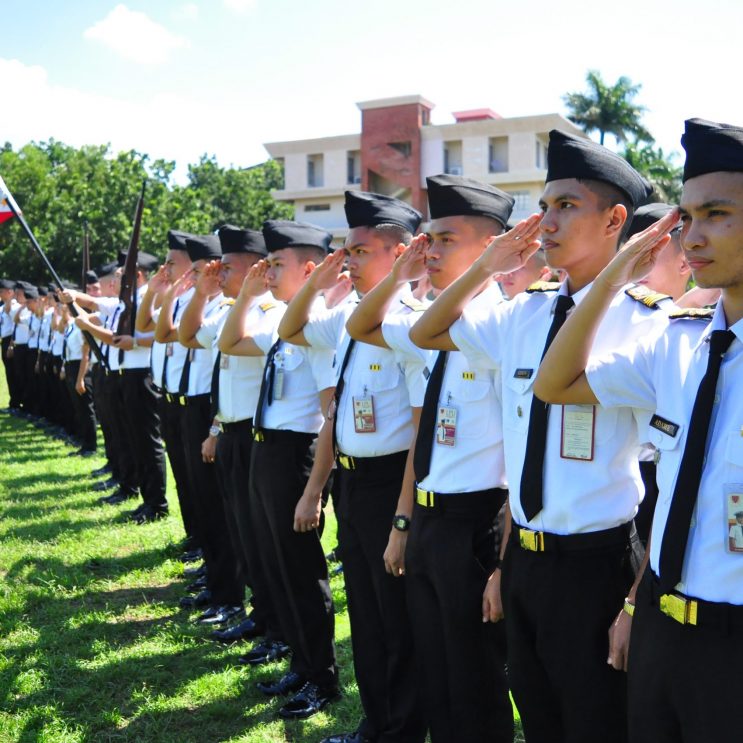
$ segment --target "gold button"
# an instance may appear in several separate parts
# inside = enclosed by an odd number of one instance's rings
[[[517,406],[517,415],[518,417],[522,417],[523,416],[523,412],[521,406]]]

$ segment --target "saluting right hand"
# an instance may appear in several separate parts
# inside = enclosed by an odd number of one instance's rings
[[[244,280],[241,289],[241,295],[245,298],[252,298],[257,297],[265,293],[267,286],[266,274],[268,269],[268,263],[264,260],[260,260],[251,266]]]
[[[494,237],[476,263],[489,275],[509,273],[521,268],[526,262],[540,247],[539,231],[542,215],[537,213],[521,221],[512,229],[500,235]]]
[[[426,267],[425,265],[426,255],[430,241],[429,235],[422,233],[413,238],[410,245],[400,254],[393,265],[392,273],[397,281],[406,283],[420,279],[426,275]]]
[[[308,281],[314,291],[324,291],[332,289],[336,284],[343,269],[346,258],[345,250],[339,249],[330,254],[320,263],[315,268],[309,278]]]

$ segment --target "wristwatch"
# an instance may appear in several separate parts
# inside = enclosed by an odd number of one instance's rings
[[[393,528],[399,531],[404,532],[408,531],[410,527],[411,520],[407,515],[399,514],[394,516],[392,523]]]
[[[214,437],[215,437],[219,436],[221,432],[221,428],[219,425],[213,424],[209,429],[209,436]]]

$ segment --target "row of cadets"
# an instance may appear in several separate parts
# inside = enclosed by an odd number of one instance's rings
[[[287,719],[310,717],[339,696],[334,636],[334,610],[321,541],[322,514],[311,531],[294,531],[295,508],[305,492],[322,492],[333,466],[329,427],[324,427],[324,441],[318,438],[325,414],[333,398],[333,351],[309,349],[278,339],[275,324],[247,325],[247,318],[256,298],[264,293],[267,284],[275,299],[286,303],[295,296],[319,262],[327,255],[332,236],[320,227],[296,222],[268,220],[262,229],[269,257],[251,268],[219,337],[218,349],[229,356],[267,356],[254,417],[254,439],[251,455],[248,499],[253,533],[257,539],[257,553],[283,637],[292,649],[290,672],[274,683],[264,685],[264,692],[278,694],[294,692],[294,696],[279,709],[280,717]],[[244,657],[247,663],[274,651],[270,642],[261,643]],[[324,301],[318,299],[316,311],[325,311]],[[278,312],[270,319],[277,324],[280,318]]]
[[[239,585],[250,589],[252,613],[229,627],[213,631],[212,638],[227,643],[263,636],[273,643],[276,656],[288,652],[288,647],[280,642],[278,622],[271,608],[270,596],[256,556],[257,540],[252,528],[247,491],[249,480],[253,421],[265,356],[243,357],[220,353],[216,344],[229,311],[251,266],[267,255],[263,233],[224,224],[218,232],[222,255],[220,260],[210,261],[199,274],[194,286],[194,294],[181,316],[178,331],[180,342],[190,348],[203,348],[209,352],[211,383],[210,429],[202,444],[202,459],[214,468],[225,510],[227,532],[235,558]],[[271,322],[271,318],[283,308],[265,289],[252,305],[247,320],[253,327],[262,321]],[[209,313],[209,297],[220,293],[224,296],[222,311]],[[211,597],[200,594],[193,599],[196,605],[209,603]]]
[[[425,388],[426,357],[400,359],[394,351],[377,342],[356,342],[346,332],[346,323],[359,299],[387,277],[397,256],[408,246],[420,223],[422,215],[404,202],[383,195],[346,191],[345,212],[350,230],[343,250],[336,251],[317,267],[290,303],[278,329],[283,341],[335,354],[335,394],[317,446],[331,444],[337,467],[333,490],[338,528],[338,551],[343,564],[351,630],[355,674],[365,715],[355,733],[331,736],[326,742],[377,740],[423,742],[426,731],[420,707],[418,675],[414,664],[414,635],[406,608],[406,584],[386,572],[383,557],[394,521],[401,530],[410,522],[404,509],[397,508],[401,493],[413,488],[411,448]],[[345,262],[356,292],[356,301],[347,302],[326,313],[311,314],[322,293],[336,286]],[[417,319],[424,306],[413,297],[409,284],[396,285],[390,311],[407,330]],[[294,515],[295,529],[310,534],[318,524],[321,502],[320,490],[305,490]]]
[[[400,502],[395,527],[411,531],[391,531],[391,545],[396,545],[390,565],[393,575],[404,575],[407,591],[428,727],[432,741],[512,741],[513,715],[505,672],[505,642],[502,624],[482,623],[483,592],[498,563],[497,518],[507,496],[498,384],[500,376],[482,359],[471,360],[461,353],[440,351],[432,364],[429,353],[416,347],[409,338],[411,323],[394,311],[395,295],[409,282],[428,276],[436,292],[452,284],[482,253],[493,238],[504,231],[515,201],[511,196],[494,187],[465,178],[443,175],[427,179],[430,222],[427,234],[420,235],[397,262],[389,276],[363,299],[347,324],[353,338],[391,349],[404,362],[431,365],[414,451],[415,486],[406,487]],[[485,281],[469,306],[474,313],[486,314],[504,302],[497,282]]]
[[[188,474],[193,488],[194,503],[199,521],[200,538],[206,566],[206,590],[209,594],[209,604],[196,620],[206,625],[219,625],[245,616],[243,605],[245,583],[229,532],[227,510],[219,489],[217,475],[213,462],[206,460],[202,454],[202,444],[208,436],[213,418],[211,411],[211,389],[213,366],[210,350],[202,349],[198,343],[192,343],[186,347],[186,353],[178,384],[178,391]],[[184,311],[195,296],[193,285],[206,265],[221,258],[221,249],[218,235],[186,237],[186,246],[191,264],[191,270],[165,290],[155,337],[162,341],[178,341],[178,327]],[[203,314],[205,320],[224,314],[230,306],[216,285],[205,298]],[[173,316],[173,306],[179,297],[183,298],[177,316]],[[187,607],[191,602],[186,599],[181,603]]]
[[[532,394],[539,362],[571,308],[583,300],[595,278],[613,257],[634,208],[648,199],[650,186],[625,160],[591,141],[553,130],[550,134],[547,181],[540,201],[541,211],[494,240],[479,259],[438,297],[411,332],[411,339],[419,346],[447,351],[461,350],[469,361],[490,368],[500,379],[505,460],[509,486],[507,531],[501,565],[489,580],[486,618],[496,620],[505,615],[509,682],[528,741],[626,740],[626,680],[607,665],[607,633],[631,582],[630,533],[643,490],[638,465],[640,443],[632,411],[574,406],[552,410]],[[539,247],[539,233],[550,265],[568,274],[562,285],[538,287],[508,302],[480,309],[472,301],[490,276],[516,269]],[[597,336],[597,351],[608,350],[629,339],[642,337],[664,323],[665,313],[642,302],[644,292],[628,286],[613,301]]]
[[[151,349],[151,369],[153,385],[158,395],[158,409],[161,433],[173,476],[185,534],[184,557],[186,561],[195,561],[202,555],[200,529],[192,483],[190,478],[186,459],[185,430],[183,426],[179,390],[180,381],[188,350],[175,340],[160,342],[155,335]],[[168,250],[163,264],[148,283],[147,289],[138,308],[136,326],[138,332],[154,332],[159,316],[163,293],[190,270],[191,264],[185,240],[194,235],[182,231],[170,229],[167,233]],[[181,314],[181,308],[188,300],[188,294],[176,298],[171,310],[174,317]]]
[[[738,739],[740,726],[735,712],[743,687],[738,669],[743,661],[743,570],[740,523],[743,519],[743,389],[743,128],[693,119],[686,121],[682,144],[686,152],[680,210],[682,223],[681,242],[696,283],[704,290],[720,288],[723,296],[714,310],[687,309],[673,314],[655,334],[596,352],[596,341],[607,310],[626,281],[639,280],[661,261],[679,212],[673,212],[637,235],[604,271],[562,331],[544,361],[535,386],[539,395],[555,404],[599,404],[616,411],[633,410],[649,421],[645,435],[658,451],[658,497],[648,551],[649,563],[634,585],[616,622],[610,663],[629,672],[629,739],[638,743],[701,742]]]

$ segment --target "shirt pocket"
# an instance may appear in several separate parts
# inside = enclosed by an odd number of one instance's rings
[[[444,405],[450,404],[458,409],[457,431],[456,436],[465,439],[479,438],[487,434],[493,421],[492,417],[496,412],[494,405],[495,394],[491,380],[483,374],[483,378],[467,379],[460,377],[451,387],[451,402],[447,402],[448,390],[444,389],[444,395],[439,404]]]
[[[404,376],[396,363],[393,361],[380,364],[370,363],[354,383],[352,387],[354,391],[354,397],[361,398],[371,395],[374,399],[375,416],[379,422],[393,419],[399,416],[409,417],[409,410],[410,406],[405,391]]]
[[[528,426],[532,397],[532,389],[537,370],[535,368],[530,378],[516,378],[512,376],[507,377],[504,381],[503,408],[503,418],[504,428],[521,433],[528,431]]]
[[[283,350],[277,353],[277,357],[275,363],[276,369],[283,369],[286,373],[296,371],[301,366],[304,360],[304,354],[293,349],[289,350]]]
[[[657,464],[657,472],[656,477],[658,487],[666,502],[670,500],[683,450],[680,444],[684,428],[680,425],[675,437],[663,432],[654,427],[648,426],[647,441],[656,449],[655,460]]]

